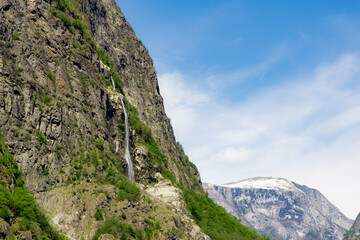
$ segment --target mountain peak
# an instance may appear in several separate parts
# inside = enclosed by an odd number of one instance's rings
[[[204,188],[208,193],[210,198],[220,205],[224,207],[228,212],[241,219],[243,223],[260,231],[264,234],[272,238],[281,240],[288,239],[298,240],[313,239],[342,239],[342,238],[353,222],[345,216],[317,190],[290,181],[284,178],[264,177],[257,177],[235,182],[221,185],[211,184],[204,184]]]
[[[232,188],[253,189],[260,189],[275,190],[290,191],[299,192],[303,192],[298,188],[290,181],[284,178],[272,177],[254,177],[256,178],[251,178],[235,182],[223,184],[220,186]]]

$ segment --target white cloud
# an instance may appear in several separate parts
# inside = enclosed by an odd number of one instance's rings
[[[210,97],[207,93],[188,87],[185,83],[182,75],[177,72],[173,73],[169,73],[163,74],[159,76],[159,83],[161,87],[160,91],[162,95],[165,100],[165,108],[167,113],[170,117],[172,121],[172,124],[177,126],[176,130],[179,132],[183,132],[190,135],[190,132],[194,127],[196,123],[194,119],[198,118],[198,109],[200,109],[204,106],[210,104]]]
[[[165,101],[165,108],[172,121],[177,138],[183,145],[191,160],[197,164],[204,181],[216,183],[230,182],[250,177],[261,176],[273,176],[286,177],[301,184],[318,189],[346,214],[353,218],[360,210],[357,201],[360,197],[360,191],[357,185],[360,181],[360,137],[360,55],[356,53],[342,56],[332,63],[320,65],[309,73],[293,77],[296,81],[269,89],[246,101],[224,104],[220,97],[206,90],[206,88],[199,89],[192,86],[191,81],[178,72],[159,75],[161,91]],[[251,74],[260,74],[273,63],[269,60],[268,65],[256,68]]]
[[[217,159],[221,159],[223,161],[227,163],[236,163],[240,162],[244,160],[248,157],[249,153],[250,152],[246,149],[241,147],[230,147],[222,149],[221,149],[219,153],[216,155]]]

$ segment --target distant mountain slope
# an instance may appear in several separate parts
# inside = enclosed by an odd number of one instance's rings
[[[344,240],[360,240],[360,214],[359,214],[356,219],[349,231],[347,232],[345,238],[344,236]]]
[[[290,239],[294,240],[311,239],[342,239],[347,230],[351,227],[352,221],[346,217],[318,191],[295,183],[283,178],[260,177],[244,180],[238,182],[220,185],[216,185],[207,183],[203,183],[204,188],[208,193],[210,198],[223,207],[231,214],[241,219],[244,224],[252,227],[275,239]]]

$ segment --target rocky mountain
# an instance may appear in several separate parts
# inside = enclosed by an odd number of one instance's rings
[[[205,194],[196,166],[189,161],[180,144],[176,142],[170,122],[165,112],[152,60],[146,48],[137,37],[114,0],[0,0],[0,127],[0,238],[17,239],[131,239],[222,239],[263,239],[212,202]],[[134,170],[135,182],[128,179],[128,169]]]
[[[256,229],[274,239],[290,239],[294,240],[309,239],[342,239],[347,230],[351,225],[353,221],[346,217],[318,191],[295,183],[282,178],[260,177],[221,185],[217,185],[206,183],[202,183],[209,196],[216,203],[224,207],[230,213],[240,219],[246,225]]]
[[[360,238],[360,214],[359,214],[350,229],[346,234],[344,238],[344,240],[359,240]]]

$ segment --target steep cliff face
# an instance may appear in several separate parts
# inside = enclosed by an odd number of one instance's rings
[[[224,207],[228,212],[241,219],[243,223],[256,229],[275,239],[342,239],[347,230],[352,223],[352,221],[346,217],[318,191],[289,181],[281,178],[255,178],[233,183],[221,185],[216,185],[204,183],[204,188],[208,193],[210,198],[220,205]]]
[[[210,239],[202,230],[216,239],[263,239],[226,213],[207,198],[201,184],[196,167],[189,161],[180,145],[176,143],[170,123],[165,113],[152,61],[145,47],[136,37],[114,0],[0,0],[0,124],[9,153],[18,169],[0,167],[0,180],[10,181],[10,185],[0,181],[1,188],[6,195],[16,194],[17,187],[24,188],[24,195],[32,197],[26,189],[29,189],[41,207],[34,207],[36,214],[44,216],[40,209],[44,210],[52,226],[71,239]],[[63,238],[47,223],[39,224],[31,216],[15,209],[5,210],[14,205],[0,197],[0,237],[11,238],[26,233],[27,238],[40,239],[42,232],[53,238]],[[129,117],[130,139],[130,151],[135,173],[136,184],[126,177],[128,165],[124,157],[125,147],[125,111]],[[24,183],[8,173],[23,173]],[[34,224],[24,226],[19,223],[30,218]],[[228,226],[234,230],[229,233]]]
[[[360,238],[360,214],[359,214],[350,229],[346,234],[344,238],[344,240],[359,240]]]
[[[141,238],[141,237],[165,239],[169,238],[206,239],[205,235],[190,217],[182,191],[174,190],[169,180],[165,180],[162,175],[172,179],[172,174],[188,188],[196,188],[201,190],[195,167],[184,171],[178,169],[177,164],[182,153],[176,146],[171,127],[164,112],[154,69],[146,50],[126,22],[115,2],[18,0],[14,1],[0,0],[1,23],[0,28],[0,123],[9,150],[21,168],[26,186],[49,215],[54,226],[71,239],[87,239],[109,233],[106,224],[116,225],[123,232],[124,237]],[[130,142],[137,186],[126,179],[127,165],[124,156],[124,111],[128,111],[131,125]],[[106,22],[109,17],[115,26],[105,31],[112,37],[103,45],[105,50],[113,44],[118,52],[113,56],[108,56],[94,40],[96,32],[101,40],[101,29],[111,23]],[[154,186],[165,191],[182,204],[174,204],[159,197],[148,193]],[[164,152],[173,157],[167,159],[158,148],[167,149],[168,145],[162,144],[167,137],[175,152]],[[115,80],[117,91],[112,90],[111,77]],[[125,101],[127,110],[123,109],[121,101]],[[111,13],[106,11],[105,7],[113,9]],[[121,32],[117,32],[116,28],[124,28]],[[114,65],[118,58],[123,59]]]
[[[165,155],[169,161],[169,168],[176,178],[182,182],[187,188],[196,187],[200,181],[200,177],[195,166],[191,166],[185,161],[186,157],[181,147],[176,142],[171,124],[165,112],[163,104],[163,100],[161,96],[155,71],[153,67],[153,62],[142,42],[136,38],[135,34],[118,7],[113,0],[91,0],[89,2],[91,29],[92,34],[97,42],[105,51],[113,61],[116,70],[124,82],[124,90],[130,103],[137,108],[140,114],[140,119],[150,128],[155,139],[158,144],[160,149]]]
[[[17,133],[22,135],[26,134],[13,128],[32,129],[37,128],[49,138],[53,147],[61,142],[71,140],[69,146],[74,144],[72,140],[90,133],[97,138],[102,138],[115,146],[119,146],[119,156],[123,149],[120,145],[124,136],[117,133],[117,119],[121,118],[121,104],[110,100],[111,95],[102,88],[108,82],[111,75],[110,69],[104,65],[96,51],[80,34],[72,34],[50,14],[51,1],[47,2],[29,1],[27,6],[24,1],[12,2],[3,0],[3,12],[5,21],[2,25],[2,68],[6,83],[2,88],[3,94],[2,104],[5,113],[13,116],[3,116],[3,125],[11,126]],[[162,99],[160,95],[155,72],[152,66],[152,62],[145,48],[137,38],[114,1],[82,1],[80,7],[89,13],[90,27],[95,39],[113,61],[114,69],[119,73],[121,80],[125,83],[124,88],[128,101],[138,109],[140,119],[151,129],[154,137],[162,151],[169,160],[169,170],[188,187],[192,187],[200,178],[195,168],[188,168],[185,172],[180,160],[185,157],[183,153],[176,144],[171,125],[164,111]],[[59,169],[64,160],[58,161],[45,153],[45,158]],[[11,142],[24,144],[16,140],[16,135],[8,140],[11,149],[21,150],[21,146],[12,146]],[[39,184],[43,178],[30,182],[37,183],[30,188],[44,188],[44,184]],[[4,131],[5,135],[11,130],[5,127]],[[74,123],[79,128],[87,128],[74,130]],[[29,156],[38,155],[26,151]],[[139,176],[137,177],[150,178],[154,176]],[[23,162],[22,167],[30,167]],[[66,123],[72,125],[66,129]],[[22,156],[21,159],[27,159],[27,156]],[[7,121],[13,121],[9,125]]]

